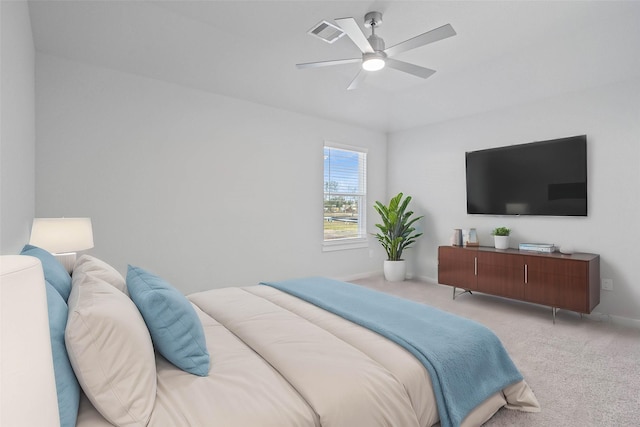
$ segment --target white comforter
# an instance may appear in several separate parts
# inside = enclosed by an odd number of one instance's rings
[[[179,370],[157,355],[158,387],[156,402],[148,426],[271,426],[284,427],[323,426],[366,427],[383,426],[430,426],[438,422],[438,414],[428,372],[408,351],[379,335],[289,295],[267,286],[255,286],[244,288],[225,288],[194,294],[188,297],[194,304],[203,324],[212,365],[209,377],[197,377]],[[536,398],[523,380],[493,396],[473,411],[462,425],[480,425],[492,416],[501,406],[528,411],[537,411],[539,407]],[[110,426],[85,398],[81,404],[78,426]]]

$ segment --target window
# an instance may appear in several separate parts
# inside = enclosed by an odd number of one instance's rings
[[[324,214],[323,219],[324,241],[324,249],[327,250],[366,247],[366,223],[365,219],[366,209],[366,150],[361,148],[325,143],[324,150]]]

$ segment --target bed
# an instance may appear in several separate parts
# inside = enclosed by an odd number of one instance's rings
[[[436,424],[473,426],[483,424],[502,407],[531,412],[539,411],[539,405],[531,389],[521,377],[490,393],[466,414],[457,414],[455,408],[443,418],[441,383],[449,383],[417,357],[414,351],[384,336],[387,326],[372,330],[359,324],[359,319],[346,320],[330,303],[309,302],[310,296],[293,294],[306,283],[321,284],[320,288],[356,286],[319,278],[218,289],[183,296],[160,278],[136,267],[130,267],[126,279],[103,261],[84,254],[76,263],[67,300],[68,317],[64,336],[69,364],[79,386],[75,418],[63,415],[59,379],[55,377],[61,425],[94,426],[130,425],[175,426],[428,426]],[[48,296],[47,255],[39,253],[40,259],[31,267],[44,272],[26,278]],[[154,333],[153,321],[174,319],[158,328],[160,332],[180,324],[183,329],[171,332],[168,339]],[[18,257],[23,262],[28,256],[2,256],[2,275],[15,273],[11,266]],[[485,380],[453,391],[462,399],[485,386]],[[172,303],[161,309],[163,295],[170,295],[164,302],[174,299],[197,325],[187,323]],[[446,373],[464,384],[471,375],[462,366]],[[147,302],[142,302],[135,286],[136,274],[143,279]],[[175,358],[162,345],[174,346],[174,354],[192,346],[192,353]],[[56,359],[55,338],[52,331],[50,344]],[[190,336],[193,329],[201,330],[202,336]],[[458,342],[457,348],[466,348],[465,342]],[[346,297],[338,295],[338,305]]]

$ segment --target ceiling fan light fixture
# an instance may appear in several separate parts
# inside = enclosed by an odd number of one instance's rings
[[[367,76],[369,71],[377,71],[383,68],[390,68],[425,79],[432,75],[437,71],[424,67],[395,59],[395,55],[456,35],[455,31],[451,25],[447,24],[419,35],[387,48],[383,39],[375,34],[376,29],[382,22],[382,16],[380,12],[373,11],[365,14],[365,27],[371,29],[371,34],[368,38],[353,17],[335,18],[336,26],[325,21],[321,21],[309,33],[326,41],[334,40],[346,34],[356,47],[362,52],[362,57],[296,64],[297,68],[302,69],[354,63],[360,62],[362,68],[346,89],[352,90],[357,88]]]
[[[362,68],[367,71],[376,71],[380,70],[385,67],[385,63],[386,55],[382,52],[374,52],[372,53],[364,53],[363,56]]]

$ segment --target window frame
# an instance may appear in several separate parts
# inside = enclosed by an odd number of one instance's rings
[[[368,149],[364,147],[348,145],[329,141],[325,141],[323,145],[323,157],[325,149],[333,149],[357,153],[364,156],[364,169],[361,173],[362,182],[359,183],[363,191],[354,193],[343,193],[344,195],[360,197],[360,205],[358,211],[358,236],[341,238],[326,240],[324,237],[324,211],[323,209],[322,248],[322,252],[364,248],[369,247],[369,242],[366,225],[367,223],[367,182],[368,168],[367,161]],[[325,169],[323,163],[323,208],[326,194],[324,180]]]

